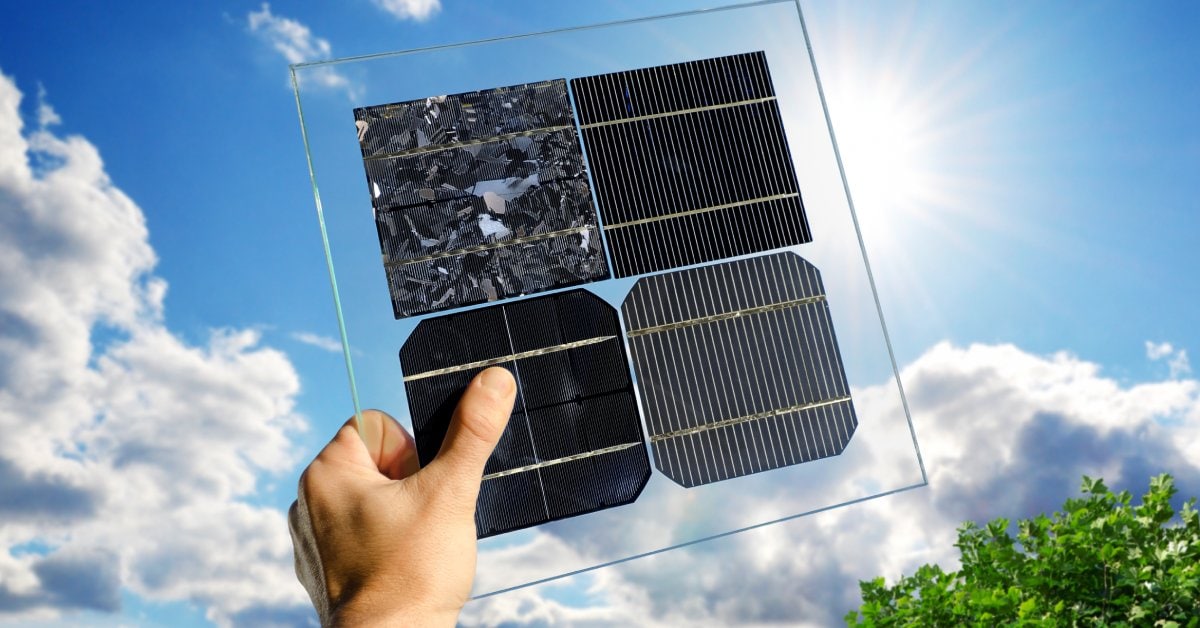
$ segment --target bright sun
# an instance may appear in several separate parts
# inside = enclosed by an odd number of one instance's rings
[[[917,95],[919,91],[898,77],[870,76],[860,71],[840,75],[841,80],[830,86],[830,113],[865,244],[873,261],[886,265],[893,287],[906,295],[907,306],[929,313],[936,312],[936,300],[927,291],[921,269],[928,256],[938,254],[921,243],[959,238],[945,223],[947,208],[958,206],[951,197],[955,188],[944,170],[945,164],[938,150],[944,139],[938,117],[942,109]]]
[[[864,211],[870,206],[879,207],[895,205],[897,209],[908,206],[921,197],[929,182],[925,180],[919,130],[911,115],[896,103],[876,98],[852,98],[831,114],[835,117],[835,130],[856,202]]]

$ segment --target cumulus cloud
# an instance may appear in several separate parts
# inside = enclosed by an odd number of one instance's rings
[[[119,609],[122,590],[158,601],[186,601],[204,608],[215,623],[227,625],[276,613],[295,618],[312,617],[305,594],[293,578],[291,548],[283,512],[246,503],[258,492],[260,476],[293,470],[299,454],[292,438],[307,425],[294,409],[300,381],[286,355],[262,345],[256,330],[219,329],[198,347],[186,342],[166,328],[164,312],[165,281],[153,273],[157,260],[141,209],[108,178],[98,150],[83,137],[55,135],[48,127],[59,119],[40,97],[37,129],[25,130],[18,108],[22,95],[12,79],[0,73],[0,269],[0,444],[0,621],[49,616],[80,609],[109,613]]]
[[[310,28],[297,20],[285,17],[272,13],[269,4],[264,2],[259,10],[247,14],[247,24],[251,32],[258,36],[290,64],[331,59],[332,55],[332,47],[328,40],[315,35]],[[300,79],[318,87],[339,90],[344,90],[353,97],[357,89],[348,78],[331,67],[309,68],[296,74]]]
[[[440,0],[373,0],[378,7],[400,19],[411,19],[422,21],[429,18],[441,8]]]
[[[1069,354],[1033,355],[1011,345],[973,345],[964,347],[940,343],[902,370],[931,480],[929,487],[594,572],[574,586],[590,603],[567,604],[554,584],[483,599],[467,607],[466,621],[486,625],[590,624],[616,622],[644,625],[744,625],[791,624],[832,625],[858,603],[858,581],[884,575],[892,580],[928,561],[956,568],[955,529],[964,520],[982,521],[1001,516],[1013,518],[1055,510],[1066,497],[1077,495],[1081,475],[1101,476],[1115,489],[1143,490],[1150,475],[1166,471],[1175,475],[1183,495],[1200,495],[1200,382],[1179,378],[1129,385],[1105,376],[1098,365]],[[855,392],[860,406],[895,402],[888,385]],[[1178,354],[1158,347],[1163,356]]]
[[[1145,345],[1147,358],[1152,361],[1166,361],[1171,378],[1178,378],[1192,373],[1188,355],[1185,349],[1175,347],[1169,342],[1156,343],[1151,341],[1146,341]]]

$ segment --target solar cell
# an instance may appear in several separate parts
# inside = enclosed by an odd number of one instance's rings
[[[355,109],[354,114],[395,318],[399,318],[607,278],[608,273],[593,203],[564,80],[555,80]]]
[[[476,510],[477,531],[480,538],[634,501],[648,480],[650,469],[616,310],[585,290],[572,291],[430,318],[418,324],[400,352],[419,459],[423,467],[438,453],[454,409],[468,381],[488,366],[499,365],[515,373],[519,392],[510,422],[486,466]]]
[[[793,253],[779,253],[643,278],[634,285],[622,307],[656,467],[675,482],[691,487],[841,454],[858,424],[818,269]]]
[[[573,79],[571,83],[612,260],[614,276],[625,277],[806,243],[811,237],[764,52],[757,52]]]

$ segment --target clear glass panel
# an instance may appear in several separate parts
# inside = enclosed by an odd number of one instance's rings
[[[419,322],[447,312],[395,319],[354,117],[358,108],[521,84],[566,79],[759,51],[765,52],[812,239],[789,249],[819,270],[859,425],[842,454],[687,488],[653,468],[647,485],[635,502],[480,540],[475,596],[483,596],[924,485],[925,475],[840,167],[798,7],[792,0],[780,0],[544,33],[294,66],[294,82],[323,237],[339,314],[354,406],[387,408],[411,429],[399,351]],[[585,288],[620,311],[638,275],[577,285],[560,291]],[[312,87],[342,79],[351,82],[353,96]],[[531,298],[523,297],[501,302],[512,305]],[[695,294],[677,294],[678,299],[695,299]],[[599,202],[602,223],[606,208]]]

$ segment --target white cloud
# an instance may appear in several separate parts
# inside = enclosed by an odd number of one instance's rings
[[[62,123],[61,118],[54,109],[50,106],[46,100],[46,91],[43,85],[39,83],[37,93],[38,106],[37,107],[37,118],[39,127],[44,128]]]
[[[1189,358],[1185,349],[1175,347],[1169,342],[1154,343],[1146,340],[1145,345],[1147,358],[1153,361],[1166,360],[1171,378],[1177,378],[1191,374],[1191,369]]]
[[[296,341],[322,349],[326,351],[340,353],[342,352],[342,345],[339,340],[309,332],[295,332],[290,335]]]
[[[268,3],[263,3],[259,11],[249,13],[247,17],[250,30],[260,34],[268,40],[276,51],[292,64],[329,58],[331,54],[331,47],[328,41],[314,35],[308,27],[295,20],[272,14]]]
[[[1168,364],[1170,371],[1171,377],[1175,378],[1190,374],[1191,368],[1186,350],[1179,349]]]
[[[315,35],[310,28],[297,20],[273,14],[268,3],[264,2],[259,10],[246,15],[249,29],[267,43],[290,64],[302,63],[330,59],[332,55],[332,47],[328,40]],[[324,88],[345,90],[352,98],[357,90],[349,79],[331,67],[307,68],[297,74],[300,79]]]
[[[20,92],[10,78],[0,74],[0,269],[0,482],[0,620],[21,621],[81,609],[108,612],[118,609],[122,590],[154,600],[194,602],[219,624],[256,623],[273,612],[299,620],[313,615],[293,574],[291,545],[283,512],[249,505],[262,475],[292,470],[299,461],[293,437],[307,425],[294,409],[300,381],[285,354],[260,345],[257,331],[219,329],[201,346],[190,345],[168,330],[164,322],[165,281],[152,273],[157,261],[140,208],[110,181],[96,147],[79,136],[59,137],[46,128],[58,118],[44,101],[39,103],[37,130],[25,131],[19,112]]]
[[[594,572],[574,586],[592,603],[585,607],[565,604],[554,584],[484,599],[467,607],[466,621],[487,625],[584,625],[608,622],[644,625],[696,625],[835,624],[858,603],[858,581],[884,575],[892,580],[928,561],[956,568],[955,527],[964,520],[985,521],[1002,515],[1011,519],[1057,509],[1065,498],[1076,495],[1082,474],[1104,477],[1114,489],[1144,490],[1150,475],[1166,471],[1175,475],[1183,495],[1200,495],[1200,382],[1182,379],[1126,385],[1103,375],[1099,366],[1066,353],[1043,356],[1029,354],[1011,345],[959,347],[943,343],[932,348],[903,371],[930,478],[929,487]],[[855,393],[862,407],[894,402],[887,385]]]
[[[59,137],[46,129],[54,118],[39,112],[39,129],[27,133],[17,111],[21,95],[11,80],[0,74],[0,269],[0,477],[0,620],[19,621],[82,609],[112,611],[125,590],[154,600],[191,600],[219,624],[305,623],[315,618],[292,572],[291,545],[281,511],[248,505],[262,474],[292,469],[299,460],[291,437],[305,426],[293,409],[300,383],[286,355],[261,345],[257,331],[217,329],[202,346],[188,345],[164,324],[165,281],[152,273],[157,260],[140,208],[109,180],[97,149],[82,137]],[[954,527],[963,520],[1021,516],[1055,508],[1076,491],[1080,474],[1104,476],[1112,486],[1139,488],[1153,472],[1171,471],[1189,496],[1200,492],[1200,385],[1186,375],[1187,353],[1167,343],[1147,343],[1147,357],[1177,364],[1169,381],[1126,385],[1103,375],[1099,366],[1068,354],[1034,356],[1009,345],[936,346],[904,370],[932,487],[597,572],[577,580],[590,604],[567,603],[558,584],[497,596],[469,606],[463,620],[483,624],[702,624],[835,623],[857,601],[857,581],[882,574],[892,577],[930,560],[953,566]],[[558,557],[572,550],[560,540],[540,534],[533,555]],[[881,386],[856,393],[862,405],[892,403]],[[31,162],[56,164],[35,170]]]
[[[1146,341],[1145,344],[1147,358],[1155,361],[1163,358],[1169,356],[1174,353],[1174,349],[1171,343],[1167,342],[1157,343],[1150,341]]]
[[[441,8],[440,0],[373,0],[377,6],[400,19],[411,19],[422,21],[429,18]]]

